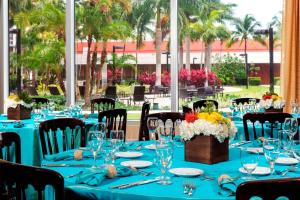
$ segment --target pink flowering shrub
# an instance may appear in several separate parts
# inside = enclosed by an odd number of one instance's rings
[[[200,69],[198,70],[191,70],[191,76],[190,80],[191,84],[197,86],[195,87],[200,87],[204,86],[206,80],[206,76],[205,71],[204,69]]]
[[[154,72],[151,74],[148,73],[148,72],[144,72],[140,74],[138,78],[138,80],[141,85],[146,84],[151,85],[149,86],[153,86],[155,85],[156,77],[155,72]]]
[[[170,85],[171,80],[170,73],[168,71],[164,71],[161,77],[161,84],[166,87],[169,87]]]
[[[179,72],[179,81],[182,83],[186,83],[189,79],[189,74],[187,69],[183,68],[181,68]]]

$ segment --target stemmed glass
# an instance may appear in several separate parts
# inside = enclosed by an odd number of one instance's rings
[[[149,139],[152,140],[156,140],[156,130],[158,126],[158,118],[156,117],[149,117],[147,120],[147,125],[149,132]]]
[[[156,154],[157,160],[156,158],[157,163],[160,167],[159,168],[162,174],[162,176],[158,183],[163,185],[167,185],[172,183],[169,176],[168,178],[166,175],[167,169],[169,169],[172,164],[173,152],[173,141],[160,140],[156,141]]]
[[[291,102],[292,112],[293,114],[297,114],[299,110],[298,111],[299,107],[297,101],[298,100],[295,100]]]
[[[235,100],[233,100],[231,105],[228,107],[230,108],[232,117],[234,116],[234,114],[237,110],[237,104]]]
[[[116,163],[115,162],[115,154],[120,148],[121,147],[124,145],[124,131],[122,130],[111,130],[110,134],[110,138],[112,147],[111,151],[113,151],[112,153],[113,157],[112,160],[112,164]]]
[[[280,153],[280,144],[279,139],[271,138],[267,138],[269,139],[264,139],[263,145],[263,149],[265,157],[269,163],[270,167],[271,174],[272,173],[274,172],[275,162],[278,157]]]
[[[247,173],[248,176],[243,177],[243,179],[250,180],[256,179],[252,176],[253,171],[255,170],[258,165],[259,161],[258,152],[251,152],[251,155],[247,150],[247,148],[241,148],[240,151],[240,157],[242,166]]]
[[[39,109],[35,109],[33,115],[34,122],[35,128],[38,128],[39,124],[39,120],[40,121],[42,117],[41,110]]]
[[[97,155],[98,153],[101,149],[103,143],[104,135],[102,132],[96,131],[90,131],[89,134],[88,145],[90,149],[92,152],[94,160],[94,164],[93,164],[92,168],[97,168],[96,163]]]
[[[293,138],[295,135],[298,129],[298,123],[296,118],[286,118],[284,124],[283,129],[288,132],[286,133],[288,134],[290,143],[289,147],[290,151],[292,148],[292,144]]]

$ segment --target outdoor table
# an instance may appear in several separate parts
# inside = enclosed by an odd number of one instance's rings
[[[37,166],[40,166],[41,162],[42,154],[40,143],[39,131],[37,127],[35,127],[33,119],[25,119],[27,120],[22,120],[23,126],[19,128],[18,127],[14,127],[14,123],[6,123],[6,127],[3,127],[3,125],[0,121],[0,132],[15,132],[20,136],[21,142],[21,164]],[[86,128],[86,129],[96,123],[99,120],[96,118],[89,118],[87,119],[82,119],[85,123],[87,127]],[[1,115],[0,120],[7,120],[7,116],[5,115]],[[48,116],[47,119],[52,119],[55,117],[53,116]]]
[[[140,173],[125,177],[119,177],[112,179],[105,179],[99,186],[90,186],[82,184],[75,184],[76,177],[69,178],[65,178],[65,189],[72,192],[73,195],[77,196],[81,199],[101,199],[138,200],[142,199],[147,200],[157,200],[168,199],[172,200],[187,199],[235,199],[235,196],[224,196],[218,193],[220,189],[217,182],[218,177],[223,174],[227,174],[232,177],[236,177],[242,174],[238,170],[241,166],[239,148],[230,148],[229,155],[229,159],[230,160],[211,165],[193,162],[188,162],[184,161],[184,146],[178,142],[175,142],[174,148],[172,168],[185,167],[202,169],[207,176],[214,177],[214,180],[209,181],[205,180],[201,176],[187,178],[185,177],[174,176],[169,173],[167,174],[171,176],[172,184],[170,185],[160,185],[156,183],[152,183],[133,187],[125,189],[109,189],[112,186],[143,180],[153,179],[158,176],[160,176],[160,172],[154,164],[151,166],[142,170],[155,172],[154,174],[149,176],[141,176]],[[145,144],[153,143],[153,141],[149,141],[147,142],[135,142],[135,145],[141,144],[143,147],[141,151],[144,155],[139,158],[135,158],[135,160],[145,160],[152,161],[155,156],[155,150],[150,150],[145,148]],[[85,168],[71,167],[50,167],[48,168],[56,171],[67,177],[68,175],[75,174],[84,169]],[[183,193],[183,182],[187,180],[194,182],[196,186],[193,196],[188,196]],[[85,159],[80,161],[66,161],[53,162],[45,161],[42,163],[53,163],[57,164],[61,163],[68,164],[92,164],[94,159]],[[272,174],[274,175],[256,176],[257,179],[263,179],[282,178],[281,175]],[[259,166],[269,166],[263,155],[260,155]],[[299,175],[298,172],[289,172],[286,177],[293,177]],[[287,168],[287,166],[274,165],[276,170],[282,170]],[[116,161],[116,166],[120,165],[121,162],[128,159],[118,158]],[[99,166],[103,164],[103,158],[98,158],[97,163]],[[239,179],[239,183],[244,181]]]

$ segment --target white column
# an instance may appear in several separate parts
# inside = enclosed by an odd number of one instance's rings
[[[8,0],[1,0],[0,3],[0,113],[6,113],[7,111],[5,105],[5,99],[8,97],[9,93],[9,47],[8,26]]]
[[[178,86],[178,24],[177,26],[178,18],[178,0],[170,0],[171,12],[171,17],[170,15],[171,21],[171,28],[170,32],[171,38],[170,50],[171,54],[171,111],[174,112],[178,112],[179,103]]]
[[[75,86],[76,88],[75,81],[75,5],[74,0],[67,0],[66,3],[66,54],[66,91],[67,105],[74,105],[75,103]]]

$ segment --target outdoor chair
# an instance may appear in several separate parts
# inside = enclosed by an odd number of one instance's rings
[[[56,119],[47,120],[41,123],[39,127],[40,140],[42,149],[43,157],[45,157],[45,155],[54,154],[71,149],[74,149],[79,147],[76,142],[76,138],[79,138],[79,143],[80,147],[84,147],[86,145],[86,141],[85,124],[82,120],[74,118],[60,118]],[[60,141],[58,137],[62,138]]]
[[[58,86],[48,86],[48,88],[50,92],[51,95],[60,95],[60,93],[57,87]]]
[[[210,100],[199,100],[193,103],[193,110],[196,111],[199,109],[203,108],[201,107],[205,108],[206,107],[208,102],[210,103],[214,103],[212,104],[214,105],[216,110],[218,110],[218,102],[214,100],[208,99]]]
[[[131,104],[131,99],[133,102],[135,106],[136,101],[137,102],[144,102],[145,100],[145,86],[134,86],[134,92],[132,98],[130,96],[130,106]]]
[[[147,125],[147,122],[148,118],[152,117],[156,117],[157,118],[163,122],[163,126],[165,127],[167,121],[171,120],[173,129],[172,136],[173,138],[175,135],[175,130],[177,123],[177,121],[181,121],[184,120],[184,114],[180,112],[161,112],[159,113],[155,113],[147,115],[144,120],[144,127],[143,127],[145,135],[145,140],[149,140],[150,139],[149,132]],[[156,131],[156,139],[158,139],[158,135]]]
[[[34,190],[37,194],[37,199],[42,200],[48,192],[45,192],[46,186],[50,186],[54,189],[55,193],[55,200],[64,200],[64,178],[58,173],[52,170],[37,167],[27,166],[22,165],[0,160],[0,186],[2,186],[0,189],[0,198],[4,200],[7,199],[31,199],[34,194],[32,189],[28,192],[26,192],[30,184]]]
[[[33,97],[32,100],[34,104],[47,104],[45,105],[49,104],[49,99],[41,97]]]
[[[26,89],[29,95],[32,96],[38,96],[38,93],[35,87],[33,86],[28,86],[30,87],[26,87],[28,88]]]
[[[108,86],[105,91],[105,95],[103,95],[107,98],[117,99],[117,91],[116,86]]]
[[[266,112],[264,113],[246,113],[243,117],[243,123],[245,136],[245,140],[248,141],[251,139],[250,136],[250,128],[252,128],[253,136],[253,140],[254,140],[261,136],[262,137],[266,136],[275,137],[275,130],[280,130],[283,128],[283,124],[286,118],[290,118],[293,116],[292,115],[288,113]],[[258,129],[261,129],[261,134],[258,134]],[[294,138],[298,138],[298,132],[294,137]],[[267,132],[269,132],[270,135],[267,135]]]
[[[198,92],[197,90],[197,95],[200,99],[204,99],[209,96],[214,96],[215,94],[211,86],[207,86],[209,87],[201,87],[197,88]]]
[[[20,137],[17,133],[13,132],[0,132],[0,159],[8,161],[13,162],[13,161],[20,164],[21,162],[21,144]]]
[[[183,104],[182,109],[184,115],[187,113],[193,112],[192,108],[191,108],[187,106],[184,106]]]
[[[235,102],[237,105],[241,104],[245,104],[245,103],[249,104],[251,99],[255,99],[257,104],[258,103],[260,102],[260,99],[256,98],[250,98],[246,97],[248,98],[237,98],[232,100],[232,104],[233,103]]]
[[[300,189],[300,178],[284,178],[282,179],[259,180],[257,180],[244,182],[240,184],[237,188],[236,195],[236,200],[249,200],[253,198],[251,197],[259,197],[259,199],[268,200],[275,200],[280,198],[278,197],[286,197],[283,199],[295,200],[299,200],[300,198],[299,187]]]
[[[141,141],[145,140],[145,134],[143,128],[145,126],[147,126],[147,121],[145,121],[145,117],[149,114],[150,108],[150,103],[148,102],[144,102],[142,106],[141,116],[140,120],[139,135],[139,141]]]
[[[105,116],[106,120],[106,124],[107,130],[106,137],[109,138],[110,136],[110,131],[113,130],[123,130],[124,132],[124,141],[126,137],[126,133],[127,115],[127,110],[125,109],[111,109],[113,110],[108,110],[100,112],[99,112],[98,116],[98,120],[99,122],[103,122],[103,119]]]
[[[179,95],[183,102],[184,101],[188,100],[188,101],[192,99],[192,98],[191,94],[190,96],[187,90],[187,88],[180,88],[179,91]]]
[[[111,98],[102,97],[100,98],[92,99],[91,102],[91,113],[94,113],[96,109],[98,113],[101,111],[110,110],[115,108],[115,100]]]

